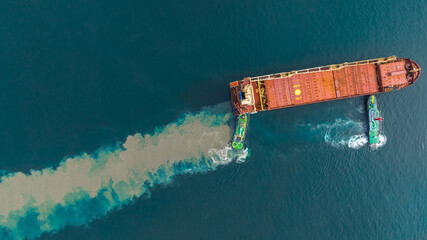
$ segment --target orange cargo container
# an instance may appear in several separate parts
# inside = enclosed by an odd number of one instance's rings
[[[301,70],[248,78],[230,83],[230,90],[233,109],[235,115],[246,113],[255,113],[259,111],[271,110],[320,102],[359,96],[368,95],[404,88],[414,83],[421,74],[421,70],[417,63],[409,59],[392,56],[387,58],[382,58],[332,65]]]

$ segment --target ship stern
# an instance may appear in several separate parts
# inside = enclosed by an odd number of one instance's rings
[[[249,113],[255,113],[256,111],[255,105],[254,90],[249,78],[245,78],[244,80],[232,82],[230,84],[230,90],[232,106],[234,115],[237,115]]]

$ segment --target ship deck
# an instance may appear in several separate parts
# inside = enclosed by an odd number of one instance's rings
[[[360,66],[355,66],[343,67],[342,69],[333,71],[323,71],[299,74],[288,77],[282,77],[264,81],[268,106],[268,109],[273,109],[324,101],[332,99],[350,97],[350,96],[371,94],[379,91],[376,70],[374,65],[362,65]]]

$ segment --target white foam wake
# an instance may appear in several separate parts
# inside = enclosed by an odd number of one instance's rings
[[[351,136],[348,142],[348,146],[349,148],[358,149],[364,146],[368,143],[368,137],[364,134],[358,134],[360,135],[355,135]]]
[[[323,136],[324,141],[330,145],[337,148],[346,148],[359,149],[362,147],[367,145],[368,143],[367,129],[363,122],[356,121],[349,119],[337,119],[331,123],[322,123],[315,125],[307,124],[301,126],[308,126],[314,132],[320,132]],[[387,139],[385,135],[380,135],[380,143],[372,146],[372,149],[376,149],[380,148],[386,144]]]
[[[208,155],[211,159],[211,160],[217,164],[221,164],[223,165],[227,164],[233,160],[234,160],[238,163],[241,163],[245,161],[245,160],[249,155],[249,150],[248,148],[240,150],[233,149],[230,144],[226,147],[221,149],[210,149]]]

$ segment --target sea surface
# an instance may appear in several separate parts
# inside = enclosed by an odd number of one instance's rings
[[[427,70],[427,0],[331,1],[298,0],[229,1],[136,1],[99,1],[7,0],[0,3],[0,239],[304,239],[334,239],[427,240],[427,131],[427,74],[423,73],[414,85],[402,90],[378,95],[379,106],[384,118],[382,146],[371,150],[367,145],[366,97],[362,97],[260,113],[251,116],[245,149],[238,152],[230,150],[229,143],[234,127],[228,88],[229,82],[252,76],[387,56],[410,57]]]

